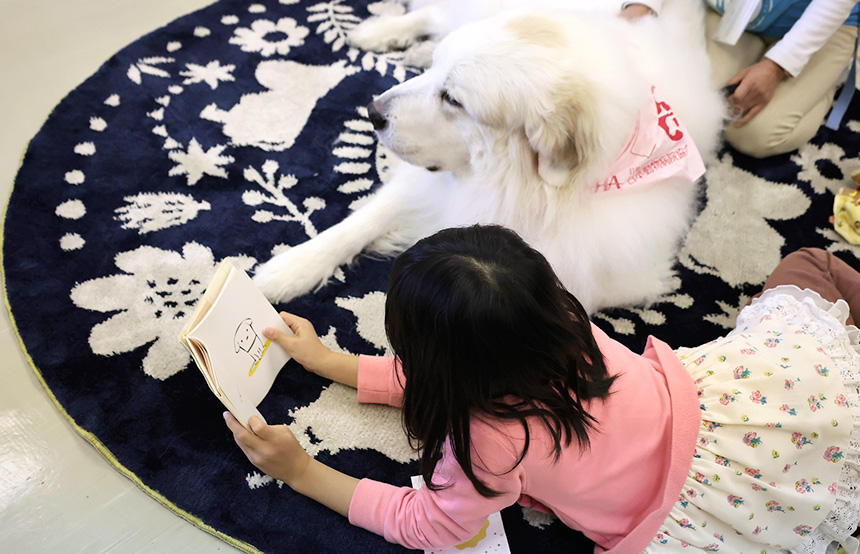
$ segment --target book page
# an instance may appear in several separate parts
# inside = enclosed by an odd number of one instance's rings
[[[425,554],[510,554],[510,551],[502,521],[500,512],[496,512],[490,515],[480,531],[471,539],[461,544],[446,549],[432,550],[424,550]],[[412,488],[419,489],[425,484],[421,476],[411,476]]]
[[[255,286],[249,276],[243,271],[233,268],[207,313],[188,333],[188,337],[201,343],[205,349],[210,366],[209,371],[217,388],[223,397],[222,401],[244,426],[252,415],[257,415],[263,419],[256,407],[268,393],[277,374],[290,357],[280,346],[262,335],[263,328],[270,327],[292,334],[275,309]]]

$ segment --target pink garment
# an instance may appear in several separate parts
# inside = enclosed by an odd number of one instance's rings
[[[642,355],[636,355],[592,324],[593,332],[610,374],[618,376],[607,399],[589,402],[586,408],[598,421],[598,431],[590,433],[591,448],[582,453],[574,441],[555,463],[552,459],[550,435],[540,422],[531,425],[532,442],[524,460],[512,470],[524,442],[521,424],[475,417],[471,425],[473,467],[476,476],[501,495],[491,498],[480,496],[447,449],[435,469],[433,483],[451,485],[438,491],[399,487],[363,478],[356,487],[349,509],[350,522],[410,548],[424,549],[448,547],[472,538],[489,514],[516,503],[556,514],[567,526],[581,531],[596,543],[595,552],[629,553],[639,552],[649,543],[677,499],[693,455],[700,419],[696,390],[692,380],[669,346],[651,336]],[[359,357],[358,401],[402,405],[402,388],[392,358]]]
[[[693,184],[705,173],[704,163],[689,133],[670,106],[652,85],[651,91],[654,102],[648,104],[642,108],[630,139],[621,153],[611,167],[607,175],[595,184],[593,192],[605,192],[646,185],[672,178],[682,178]]]

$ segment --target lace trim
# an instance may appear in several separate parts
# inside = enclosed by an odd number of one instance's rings
[[[782,285],[766,291],[738,315],[737,333],[766,315],[777,313],[785,320],[800,327],[817,338],[838,369],[852,413],[853,425],[837,488],[837,497],[833,508],[818,527],[799,544],[791,548],[790,552],[801,554],[827,554],[828,548],[834,541],[842,545],[847,552],[857,552],[860,542],[851,536],[860,521],[860,428],[860,331],[857,327],[844,325],[849,312],[848,305],[842,300],[832,303],[824,299],[816,292],[791,285]],[[835,552],[835,546],[829,552]]]

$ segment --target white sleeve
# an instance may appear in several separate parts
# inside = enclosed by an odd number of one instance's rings
[[[816,53],[833,35],[836,31],[846,20],[857,0],[812,0],[798,20],[784,37],[772,46],[765,56],[778,64],[793,76],[797,76],[805,66],[812,55]]]
[[[645,6],[651,9],[655,14],[655,15],[659,15],[662,7],[663,0],[624,0],[621,5],[622,10],[630,5],[636,4],[640,4]]]

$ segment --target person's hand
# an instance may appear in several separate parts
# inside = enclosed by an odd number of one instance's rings
[[[326,359],[332,352],[322,344],[311,322],[308,320],[287,312],[282,311],[279,315],[293,333],[293,336],[274,328],[268,327],[263,330],[263,335],[277,343],[294,359],[309,371],[316,372],[320,366],[325,364]]]
[[[252,416],[249,422],[250,431],[241,425],[230,412],[224,412],[224,416],[227,426],[232,432],[235,441],[251,463],[266,474],[284,482],[292,487],[303,475],[309,466],[311,458],[298,442],[293,434],[286,425],[271,426],[264,423],[256,416]]]
[[[263,335],[267,338],[273,340],[307,370],[320,376],[357,388],[357,370],[358,358],[353,355],[338,352],[334,352],[322,344],[311,322],[303,318],[287,312],[280,312],[280,316],[294,334],[290,335],[277,329],[268,327],[263,330]]]
[[[768,58],[763,58],[762,60],[743,69],[728,81],[727,86],[737,84],[735,91],[728,99],[730,103],[741,115],[740,119],[734,122],[734,127],[741,127],[745,125],[761,111],[771,100],[778,85],[788,77],[785,71],[777,64]]]
[[[648,15],[655,15],[652,9],[642,4],[632,3],[624,7],[621,11],[619,15],[623,18],[633,21]]]

